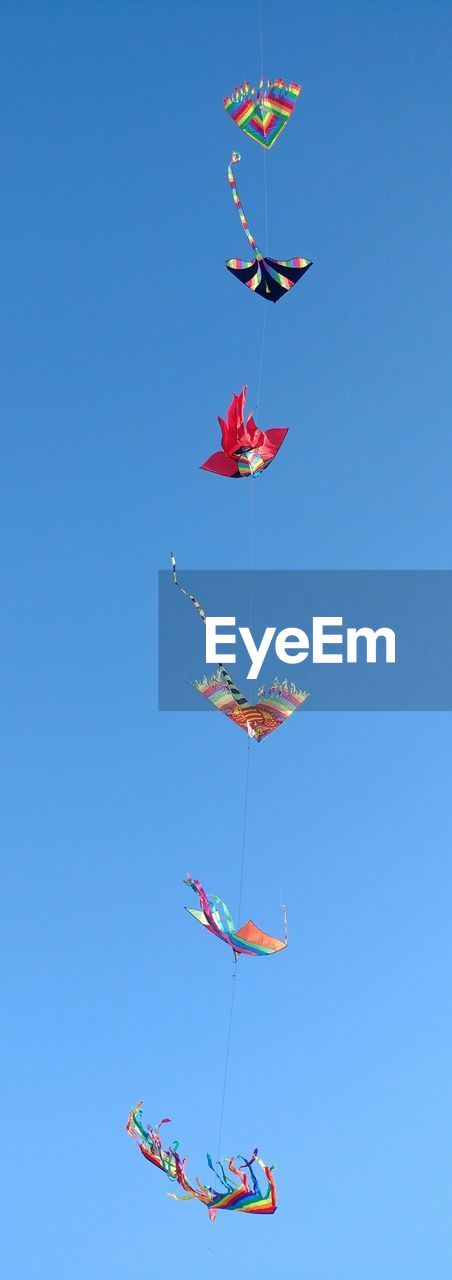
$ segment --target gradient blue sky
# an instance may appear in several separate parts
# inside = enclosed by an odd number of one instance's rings
[[[291,944],[284,956],[240,965],[222,1147],[225,1153],[258,1147],[276,1165],[281,1207],[268,1221],[224,1214],[212,1227],[200,1206],[178,1206],[166,1197],[167,1182],[145,1164],[123,1130],[128,1108],[142,1096],[149,1121],[169,1114],[193,1173],[206,1174],[205,1151],[216,1147],[231,978],[229,956],[185,916],[187,868],[236,908],[246,740],[219,716],[156,713],[156,575],[174,546],[181,567],[244,568],[247,554],[247,484],[229,485],[196,469],[217,444],[216,416],[245,380],[255,397],[263,305],[225,272],[223,261],[246,247],[227,187],[226,164],[240,137],[221,107],[225,92],[259,72],[257,3],[6,2],[0,8],[3,179],[2,268],[3,849],[3,1275],[14,1280],[142,1280],[149,1277],[299,1276],[311,1280],[443,1280],[450,1271],[447,1185],[451,1063],[447,717],[439,714],[303,714],[252,754],[243,914],[278,932],[280,894],[288,905]],[[263,0],[265,74],[303,80],[304,96],[268,160],[270,252],[311,257],[315,265],[294,292],[269,313],[259,421],[292,428],[280,457],[256,486],[256,566],[263,568],[446,568],[449,496],[446,414],[450,334],[447,324],[447,96],[451,37],[447,3],[302,3]],[[239,187],[255,234],[263,239],[263,153],[244,139]]]

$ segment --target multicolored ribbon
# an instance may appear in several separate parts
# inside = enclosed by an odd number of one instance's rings
[[[240,153],[233,151],[231,159],[228,168],[228,178],[231,189],[234,202],[238,210],[242,226],[250,244],[256,254],[258,261],[263,257],[249,228],[240,199],[237,188],[233,171],[232,166],[240,161],[241,157]]]

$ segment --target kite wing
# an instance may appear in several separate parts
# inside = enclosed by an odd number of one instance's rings
[[[197,909],[186,907],[186,911],[207,928],[210,929],[209,923],[203,912]]]
[[[266,697],[255,704],[250,704],[237,688],[225,668],[220,666],[214,676],[204,676],[202,680],[195,682],[195,686],[200,693],[209,699],[215,707],[259,742],[287,719],[309,696],[305,691],[297,690],[293,684],[288,688],[287,681],[280,683],[276,680]]]
[[[286,85],[282,80],[268,81],[266,87],[261,79],[258,89],[251,88],[247,81],[230,96],[224,99],[224,106],[230,116],[242,131],[267,149],[271,147],[289,120],[302,88],[296,83]]]
[[[214,1195],[212,1199],[209,1211],[210,1216],[219,1209],[234,1210],[242,1212],[258,1214],[273,1214],[277,1207],[277,1199],[275,1183],[273,1176],[273,1167],[265,1165],[259,1158],[256,1150],[249,1161],[244,1161],[243,1165],[237,1167],[233,1159],[228,1160],[228,1169],[239,1181],[239,1186],[235,1189],[224,1194]],[[266,1191],[262,1192],[252,1166],[255,1161],[260,1165],[267,1179]],[[251,1177],[251,1184],[245,1171],[249,1170]]]
[[[259,256],[252,262],[247,262],[239,259],[233,258],[226,261],[226,268],[252,291],[274,303],[290,290],[312,265],[312,261],[302,258],[295,258],[287,260],[275,260]]]
[[[244,944],[243,951],[248,954],[259,955],[265,955],[274,954],[286,948],[288,941],[286,928],[286,935],[284,940],[272,936],[261,930],[250,920],[238,930],[234,938]]]
[[[273,457],[275,457],[281,446],[288,432],[288,428],[271,428],[266,433],[267,439],[270,441],[273,452]]]
[[[287,679],[281,682],[276,677],[266,696],[257,705],[265,712],[274,715],[279,723],[283,723],[310,695],[305,691],[297,690],[292,682],[289,687]]]
[[[232,458],[226,456],[223,452],[220,451],[213,454],[202,464],[200,468],[225,477],[236,478],[240,478],[241,473],[238,467],[238,463]]]

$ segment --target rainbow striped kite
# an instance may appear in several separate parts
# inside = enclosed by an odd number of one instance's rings
[[[222,1186],[222,1191],[203,1185],[198,1178],[196,1188],[189,1182],[185,1172],[186,1160],[180,1158],[176,1141],[167,1151],[163,1149],[159,1131],[162,1123],[169,1123],[168,1119],[162,1120],[156,1129],[145,1128],[142,1122],[142,1102],[130,1112],[126,1127],[129,1134],[137,1143],[144,1157],[156,1167],[164,1172],[183,1189],[184,1195],[168,1192],[171,1198],[181,1200],[197,1199],[208,1208],[209,1218],[213,1222],[219,1209],[232,1210],[254,1214],[273,1214],[277,1206],[276,1186],[273,1176],[273,1166],[267,1166],[259,1159],[257,1147],[253,1152],[249,1161],[240,1156],[227,1160],[227,1170],[222,1160],[214,1164],[211,1157],[207,1156],[208,1165]],[[256,1163],[260,1165],[267,1178],[266,1190],[263,1194],[252,1166]],[[234,1160],[244,1161],[238,1168]],[[233,1175],[237,1182],[233,1183],[229,1175]]]
[[[296,83],[286,85],[281,79],[266,83],[261,79],[258,88],[250,88],[248,81],[238,88],[237,87],[231,97],[224,98],[224,105],[227,112],[244,133],[267,149],[271,147],[289,120],[301,91],[301,86]]]

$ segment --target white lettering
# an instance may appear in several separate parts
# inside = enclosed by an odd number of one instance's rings
[[[218,653],[217,646],[219,644],[223,645],[227,643],[235,644],[236,638],[235,632],[217,635],[218,627],[234,626],[236,621],[235,617],[222,616],[224,617],[207,616],[205,624],[206,632],[205,654],[207,663],[215,663],[220,661],[223,663],[236,663],[236,658],[235,653]]]
[[[312,621],[312,664],[358,663],[358,640],[363,639],[362,660],[369,664],[377,663],[377,642],[380,638],[384,645],[384,662],[393,665],[396,661],[396,635],[394,630],[388,627],[372,628],[346,628],[346,659],[340,651],[328,652],[332,646],[342,650],[344,639],[342,631],[331,628],[342,628],[344,618],[337,616],[313,616]],[[304,662],[309,655],[310,641],[307,632],[295,626],[287,627],[276,633],[276,627],[267,626],[260,641],[256,643],[249,627],[237,628],[251,662],[247,678],[257,680],[273,639],[277,658],[289,666]],[[236,664],[235,651],[221,652],[225,645],[236,646],[236,630],[222,630],[236,626],[236,618],[231,616],[206,617],[205,627],[206,631],[205,654],[207,663]]]
[[[324,646],[333,644],[342,645],[342,633],[335,633],[327,636],[324,632],[325,625],[329,627],[342,625],[343,617],[332,616],[320,617],[313,617],[313,625],[312,629],[313,637],[313,663],[343,663],[343,657],[341,653],[325,653]]]
[[[251,661],[251,665],[247,677],[249,679],[256,679],[258,676],[272,640],[276,631],[276,627],[267,627],[262,638],[260,645],[256,647],[249,627],[240,627],[239,631],[246,648]]]
[[[304,631],[296,627],[294,628],[286,628],[279,632],[276,638],[275,645],[275,649],[277,657],[288,664],[295,664],[300,663],[307,658],[309,650],[309,641],[308,637]],[[290,652],[292,650],[298,651],[292,655]]]
[[[366,663],[375,664],[377,660],[377,641],[379,637],[384,637],[385,643],[385,663],[395,663],[395,633],[392,629],[383,627],[375,631],[370,628],[364,627],[359,629],[347,628],[347,663],[357,663],[357,641],[359,637],[365,638],[366,652]]]

